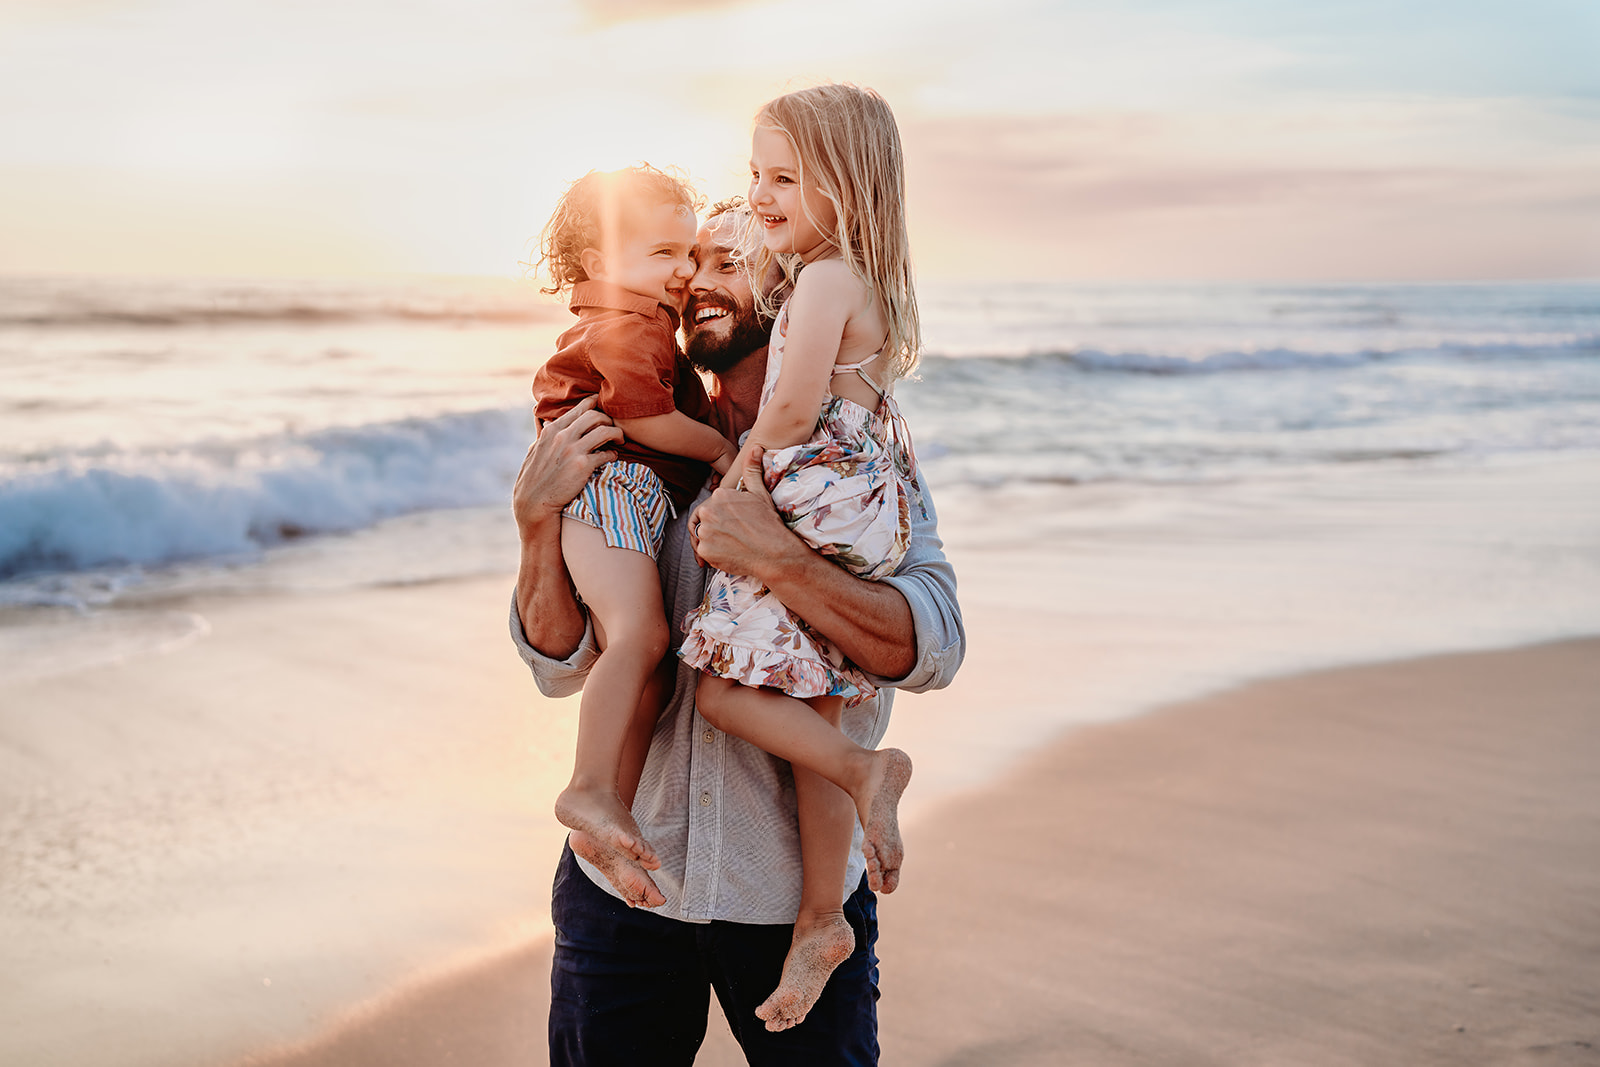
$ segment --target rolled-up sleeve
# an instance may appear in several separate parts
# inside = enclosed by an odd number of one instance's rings
[[[509,620],[510,634],[519,654],[530,670],[541,693],[548,697],[565,697],[581,691],[588,673],[599,655],[592,622],[586,618],[585,632],[576,650],[566,659],[554,659],[541,653],[528,642],[513,590]]]
[[[958,601],[954,570],[944,554],[933,501],[918,475],[923,507],[912,506],[912,541],[897,573],[885,580],[902,593],[911,609],[916,641],[916,662],[910,673],[901,679],[873,678],[875,684],[916,692],[943,688],[952,681],[963,660],[966,646],[964,625]]]

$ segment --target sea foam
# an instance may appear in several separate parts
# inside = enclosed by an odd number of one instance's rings
[[[179,452],[62,454],[35,459],[0,476],[0,580],[42,571],[77,570],[115,565],[151,565],[198,557],[248,556],[291,537],[360,529],[388,517],[417,511],[477,506],[503,500],[532,431],[522,411],[479,411],[241,442],[208,442]]]

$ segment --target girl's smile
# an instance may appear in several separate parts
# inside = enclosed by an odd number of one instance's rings
[[[809,176],[804,175],[791,143],[783,131],[758,125],[753,134],[749,201],[761,225],[765,246],[775,253],[796,253],[805,263],[824,256],[836,249],[833,240],[837,219],[836,207]]]

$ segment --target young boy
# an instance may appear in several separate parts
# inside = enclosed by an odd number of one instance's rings
[[[663,696],[652,683],[670,640],[655,560],[669,513],[687,506],[713,469],[722,475],[737,453],[734,445],[705,423],[711,406],[699,377],[678,349],[675,336],[693,269],[698,199],[684,182],[646,165],[613,172],[591,172],[569,187],[541,235],[541,265],[553,280],[548,293],[570,292],[569,305],[580,321],[559,338],[557,352],[534,377],[536,415],[545,422],[556,418],[590,395],[625,434],[614,461],[602,466],[562,515],[562,553],[577,593],[588,607],[601,651],[584,685],[573,777],[555,804],[560,822],[656,870],[660,864],[629,811]],[[631,906],[656,906],[665,901],[656,885],[627,866],[599,863]]]

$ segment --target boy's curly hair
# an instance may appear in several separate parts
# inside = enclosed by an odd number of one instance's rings
[[[606,235],[622,223],[623,213],[640,205],[673,204],[693,213],[700,209],[704,201],[675,167],[664,170],[642,163],[610,172],[591,171],[571,184],[562,196],[540,235],[539,258],[534,266],[551,280],[540,292],[556,295],[589,278],[579,259],[584,249],[603,248]]]

